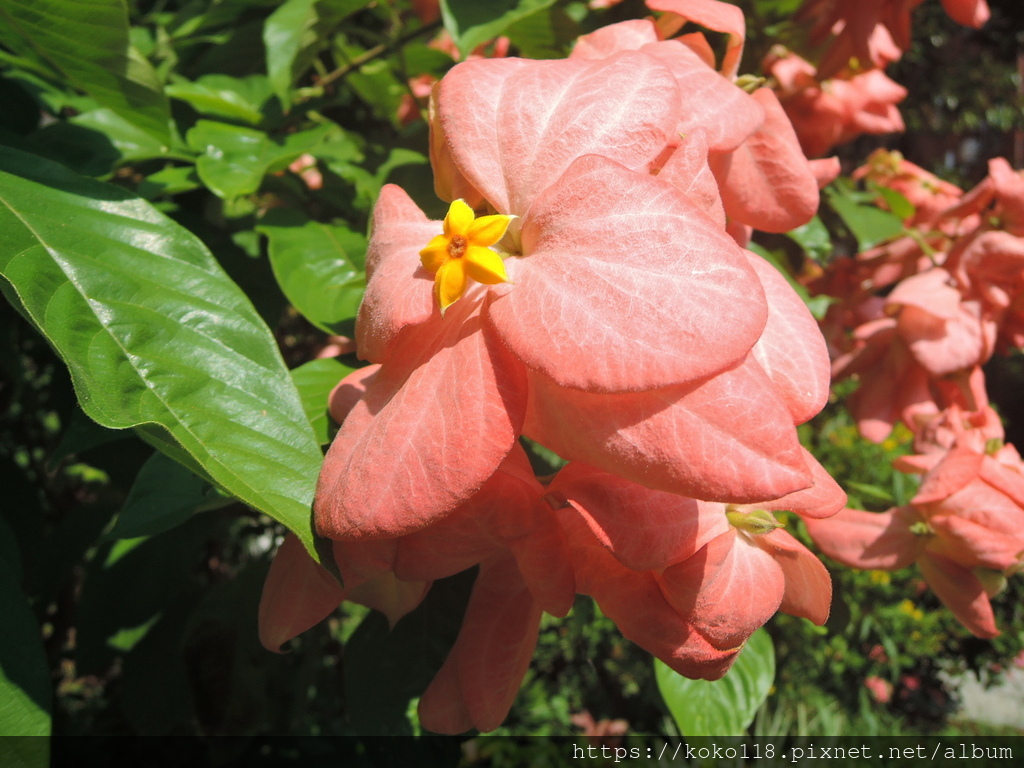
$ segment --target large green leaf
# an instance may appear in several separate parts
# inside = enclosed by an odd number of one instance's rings
[[[510,26],[532,14],[547,8],[554,4],[554,0],[491,0],[484,2],[477,0],[441,0],[440,4],[445,27],[456,43],[463,57],[467,55],[476,47],[503,34]]]
[[[3,630],[0,634],[0,765],[21,768],[44,768],[48,763],[46,737],[50,732],[50,711],[51,697],[48,670],[39,626],[20,587],[22,573],[18,551],[11,528],[0,518],[0,610],[3,616]],[[38,738],[26,739],[5,738],[14,736]]]
[[[365,288],[364,264],[366,245],[366,238],[344,226],[328,224],[312,220],[294,209],[274,209],[268,212],[257,229],[268,238],[270,259],[275,276],[284,294],[297,310],[313,323],[330,334],[342,331],[341,323],[355,316]]]
[[[291,90],[295,81],[312,62],[318,51],[326,45],[328,36],[343,18],[367,4],[365,0],[286,0],[266,19],[263,34],[267,58],[267,71],[275,91],[285,111],[291,106]]]
[[[751,636],[732,667],[722,679],[716,681],[692,680],[680,675],[659,660],[655,660],[655,673],[658,687],[681,733],[686,736],[739,736],[744,734],[769,692],[775,677],[774,645],[763,627]]]
[[[113,186],[78,177],[62,167],[23,153],[0,149],[0,269],[23,308],[68,365],[80,403],[89,416],[111,429],[142,426],[147,438],[163,447],[176,447],[227,492],[287,525],[313,551],[309,508],[322,455],[271,333],[240,289],[227,276],[198,239],[144,202]]]
[[[0,0],[0,40],[25,58],[42,63],[53,77],[87,93],[97,101],[168,145],[170,141],[169,106],[153,68],[130,44],[127,6],[124,0]]]
[[[204,550],[210,539],[218,534],[217,525],[224,525],[224,518],[213,516],[196,516],[182,524],[157,536],[118,540],[102,544],[88,562],[80,595],[76,633],[76,667],[80,675],[101,674],[113,663],[116,654],[130,652],[164,616],[181,604],[193,601],[200,588],[195,581],[195,565],[203,561]]]

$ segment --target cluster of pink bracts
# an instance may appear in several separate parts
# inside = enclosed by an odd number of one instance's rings
[[[332,395],[331,412],[342,425],[325,459],[314,506],[317,531],[332,540],[344,586],[311,560],[295,538],[284,542],[269,574],[260,613],[262,641],[275,650],[350,599],[381,610],[395,621],[418,605],[434,580],[480,566],[458,640],[418,706],[424,728],[449,733],[496,728],[507,714],[532,655],[542,612],[565,616],[577,593],[591,596],[628,637],[688,677],[722,676],[748,637],[778,609],[824,623],[831,599],[830,579],[820,561],[782,528],[773,511],[790,510],[810,519],[831,515],[845,504],[844,493],[798,442],[795,426],[819,412],[829,393],[829,360],[822,332],[783,276],[744,247],[750,228],[784,232],[810,219],[817,207],[819,178],[837,170],[808,163],[776,98],[768,89],[749,93],[734,82],[743,40],[743,19],[735,7],[704,1],[660,3],[662,18],[607,27],[582,40],[568,60],[482,59],[459,64],[436,86],[431,107],[431,156],[438,196],[492,216],[482,228],[505,216],[508,229],[492,251],[501,254],[508,281],[474,282],[439,306],[436,275],[426,267],[445,253],[457,260],[483,244],[456,205],[444,222],[429,220],[400,187],[386,186],[376,207],[367,264],[369,283],[356,328],[359,354],[373,363],[344,380]],[[536,479],[519,442],[523,436],[551,449],[569,462],[554,478]],[[670,40],[688,18],[732,36],[720,71],[702,34]]]
[[[913,430],[917,455],[898,460],[899,470],[924,475],[920,490],[909,505],[878,514],[846,509],[830,520],[809,522],[810,534],[826,553],[853,568],[898,569],[916,561],[930,586],[966,627],[983,638],[998,634],[988,598],[1001,588],[1007,575],[1019,569],[1024,555],[1024,465],[1014,447],[1004,443],[1001,421],[989,405],[981,367],[995,352],[1024,347],[1024,179],[1002,159],[991,160],[988,177],[967,195],[894,154],[878,151],[857,174],[902,193],[917,209],[907,223],[910,234],[845,261],[818,281],[818,289],[844,299],[831,310],[825,333],[840,353],[834,364],[834,376],[858,375],[861,384],[848,403],[863,436],[881,442],[899,420]],[[876,293],[891,288],[885,299]]]
[[[910,12],[923,0],[805,0],[796,18],[809,27],[808,47],[817,53],[817,67],[795,52],[780,47],[772,52],[763,63],[765,74],[769,76],[808,157],[819,157],[833,147],[863,134],[885,134],[904,130],[903,120],[896,105],[906,97],[906,90],[885,75],[885,68],[900,58],[910,45]],[[956,23],[977,28],[983,25],[990,15],[986,0],[942,0],[946,11]]]
[[[808,50],[797,51],[778,44],[762,62],[760,67],[790,120],[806,157],[821,157],[832,148],[864,134],[877,135],[904,131],[904,122],[897,106],[906,96],[906,90],[885,74],[885,67],[899,60],[910,45],[910,12],[924,0],[805,0],[795,18],[810,32],[804,42]],[[743,15],[738,9],[713,0],[647,0],[650,10],[664,13],[656,22],[659,39],[671,38],[679,29],[684,18],[728,35],[731,44],[722,65],[723,71],[735,73],[744,38]],[[991,17],[986,0],[942,0],[946,11],[955,22],[978,29]],[[430,75],[422,75],[409,82],[410,94],[403,101],[397,118],[404,124],[417,119],[435,81]],[[417,3],[417,13],[424,22],[441,16],[436,0]],[[459,55],[450,37],[443,31],[430,45],[458,59]],[[493,56],[505,56],[510,42],[505,38],[497,40],[489,52]],[[604,8],[618,4],[619,0],[590,0],[591,8]],[[688,37],[694,50],[709,56],[698,36]],[[484,45],[470,57],[484,55]],[[637,23],[636,30],[651,26]],[[648,39],[641,30],[640,39]]]

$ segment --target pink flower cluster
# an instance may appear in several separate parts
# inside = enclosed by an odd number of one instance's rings
[[[901,132],[905,129],[902,117],[896,105],[906,97],[906,90],[888,77],[881,69],[853,71],[847,69],[831,78],[822,79],[812,64],[795,53],[783,49],[774,52],[764,62],[764,72],[773,79],[775,90],[786,113],[792,122],[803,150],[810,157],[820,157],[834,147],[865,134],[873,135]]]
[[[805,0],[796,18],[810,25],[809,44],[814,47],[825,45],[825,51],[820,59],[818,67],[820,77],[828,79],[850,65],[851,59],[861,68],[882,68],[899,58],[910,46],[911,11],[924,0]],[[986,0],[942,0],[942,4],[950,17],[959,24],[976,28],[982,27],[991,15]]]
[[[974,412],[986,405],[981,367],[997,350],[1004,352],[1024,346],[1024,178],[1000,158],[990,161],[988,178],[966,195],[897,155],[879,150],[856,175],[901,192],[916,209],[907,222],[908,234],[846,260],[838,260],[813,286],[817,291],[840,297],[825,320],[826,334],[833,348],[835,378],[857,374],[861,384],[849,404],[863,436],[880,443],[899,419],[915,430],[920,414],[934,414],[952,405]]]
[[[321,472],[314,509],[318,533],[332,540],[342,586],[290,539],[282,547],[268,577],[260,617],[262,641],[275,649],[349,599],[384,611],[393,622],[417,606],[433,582],[476,565],[479,569],[459,637],[418,706],[423,727],[440,732],[494,729],[505,718],[531,657],[542,612],[565,616],[577,594],[591,595],[624,634],[687,677],[722,676],[748,637],[778,609],[824,623],[832,592],[822,564],[784,529],[774,513],[785,509],[811,519],[830,515],[845,504],[844,493],[798,442],[795,427],[819,411],[828,397],[829,358],[819,327],[782,275],[741,245],[751,227],[779,231],[804,223],[817,208],[818,181],[775,97],[767,89],[749,93],[734,82],[744,20],[734,7],[707,0],[668,3],[660,20],[611,26],[582,39],[568,60],[480,59],[459,64],[435,87],[431,112],[431,157],[438,195],[452,204],[444,221],[430,221],[400,187],[385,186],[376,208],[367,262],[368,285],[357,323],[358,354],[374,364],[343,380],[332,396],[332,414],[341,425]],[[687,19],[737,30],[719,69],[702,34],[671,39]],[[569,461],[553,478],[536,479],[519,441],[537,442]]]
[[[1001,159],[991,160],[988,178],[966,195],[895,155],[877,154],[860,174],[902,193],[916,206],[908,235],[861,255],[821,281],[820,286],[854,285],[858,288],[832,310],[830,338],[842,345],[841,328],[854,325],[845,350],[834,362],[835,376],[857,375],[861,385],[848,404],[864,437],[881,442],[900,419],[913,431],[918,455],[900,459],[896,468],[924,476],[919,492],[908,505],[877,514],[847,509],[828,521],[812,521],[808,530],[827,554],[852,567],[895,569],[916,562],[933,590],[969,630],[985,638],[997,634],[989,599],[1024,559],[1024,465],[1013,446],[1004,444],[1002,425],[988,403],[982,366],[994,353],[1024,346],[1024,178]],[[889,290],[884,298],[874,292]]]
[[[779,45],[763,62],[764,71],[769,77],[808,157],[819,157],[833,147],[863,134],[885,134],[904,130],[903,120],[896,106],[906,95],[906,90],[884,74],[885,67],[899,59],[910,44],[910,12],[922,0],[806,0],[796,17],[810,27],[806,52],[817,64]],[[986,0],[942,0],[947,12],[957,23],[978,28],[990,18]]]

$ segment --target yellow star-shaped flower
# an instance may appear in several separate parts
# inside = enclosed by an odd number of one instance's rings
[[[491,247],[503,237],[513,216],[491,215],[476,218],[472,209],[461,198],[452,202],[443,223],[443,234],[434,237],[420,253],[423,266],[435,276],[435,294],[442,313],[465,293],[469,278],[484,284],[509,282],[501,257]]]

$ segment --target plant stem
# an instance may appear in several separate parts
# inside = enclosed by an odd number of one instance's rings
[[[329,73],[319,80],[317,86],[325,87],[345,77],[370,62],[385,55],[396,48],[403,46],[408,42],[438,29],[442,26],[441,21],[437,20],[399,37],[393,41],[375,46],[338,68]]]

